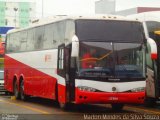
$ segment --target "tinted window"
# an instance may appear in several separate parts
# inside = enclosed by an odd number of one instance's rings
[[[28,31],[27,44],[27,51],[35,50],[34,49],[34,43],[35,33],[35,29],[29,29]]]
[[[10,35],[7,35],[6,42],[6,53],[11,51],[10,48]]]
[[[63,22],[58,22],[53,24],[53,29],[54,27],[53,32],[54,35],[53,36],[53,40],[54,44],[53,42],[54,48],[57,48],[58,46],[59,45],[63,43],[64,43],[65,35],[65,22],[61,21]]]
[[[35,41],[34,46],[35,50],[38,50],[43,49],[44,37],[44,26],[40,26],[40,27],[35,28]]]
[[[27,41],[27,30],[25,31],[23,31],[19,34],[20,38],[19,37],[20,41],[20,51],[26,51]]]
[[[53,43],[54,44],[58,41],[54,41],[53,36],[54,34],[53,33],[54,29],[53,24],[48,24],[50,25],[45,25],[44,39],[44,44],[43,48],[45,49],[54,48],[53,45],[54,47]]]
[[[14,48],[14,51],[19,51],[20,50],[20,32],[14,33],[15,34],[12,41],[12,44],[15,44],[15,46],[14,47],[16,47]],[[13,43],[14,42],[14,43]]]
[[[15,33],[12,33],[10,36],[9,49],[8,53],[9,52],[16,52],[20,50],[20,45],[19,32]]]
[[[146,60],[147,66],[153,70],[153,63],[151,57],[151,48],[149,44],[147,42],[147,47]]]
[[[65,36],[66,26],[65,21],[61,21],[61,22],[52,23],[52,24],[45,25],[44,38],[43,49],[56,48],[58,48],[58,45],[62,44],[63,43],[64,43]]]
[[[34,28],[33,28],[16,33],[12,33],[8,35],[7,48],[9,52],[30,51],[39,50],[41,50],[56,48],[57,49],[59,44],[70,42],[72,37],[75,33],[74,24],[74,22],[70,20],[64,20],[66,21],[61,21],[53,23],[52,23]]]
[[[140,78],[145,77],[144,62],[145,61],[144,56],[144,49],[142,45],[143,44],[131,43],[121,43],[103,42],[80,42],[80,46],[79,65],[79,74],[80,76],[91,77],[112,77],[114,76],[120,78],[129,78],[127,77],[134,78]]]
[[[70,20],[68,20],[67,22],[66,20],[66,25],[65,38],[65,43],[67,43],[71,41],[73,36],[74,34],[75,36],[75,26],[74,21]]]
[[[76,23],[76,34],[78,37],[80,41],[103,41],[126,42],[136,42],[140,43],[143,42],[144,38],[143,28],[141,23],[137,22],[122,21],[110,20],[77,20]]]
[[[146,21],[147,28],[149,32],[154,32],[152,31],[160,30],[160,22],[152,21]]]

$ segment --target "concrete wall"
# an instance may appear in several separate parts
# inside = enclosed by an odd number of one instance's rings
[[[137,14],[137,8],[132,8],[130,9],[129,9],[121,11],[118,11],[114,14],[118,15],[122,15],[125,16],[133,14]]]

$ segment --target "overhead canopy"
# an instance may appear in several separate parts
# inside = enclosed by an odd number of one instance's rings
[[[160,35],[160,30],[158,31],[154,31],[155,34]]]
[[[8,30],[13,29],[13,27],[0,27],[0,34],[6,34]]]

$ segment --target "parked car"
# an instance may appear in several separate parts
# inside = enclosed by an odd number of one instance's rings
[[[4,71],[2,70],[0,70],[0,92],[6,92],[6,90],[4,88]]]

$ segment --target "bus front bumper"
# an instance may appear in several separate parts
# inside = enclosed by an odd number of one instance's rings
[[[108,104],[117,103],[121,103],[128,104],[126,103],[142,104],[144,103],[145,96],[145,92],[120,92],[122,93],[115,92],[117,93],[113,92],[94,92],[82,91],[78,89],[76,90],[75,103],[78,104],[84,103],[99,104]]]

